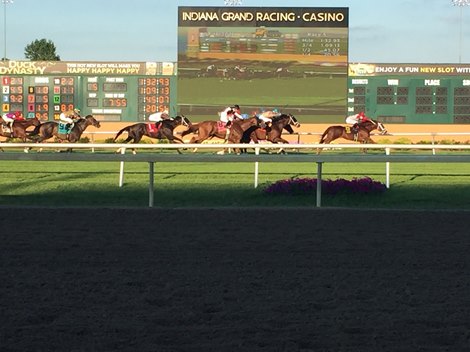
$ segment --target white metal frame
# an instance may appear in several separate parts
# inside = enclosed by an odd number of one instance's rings
[[[271,144],[256,145],[252,144],[226,144],[220,145],[206,144],[103,144],[72,143],[0,143],[1,147],[5,149],[32,148],[62,149],[66,148],[115,150],[122,147],[122,153],[54,153],[46,152],[38,153],[6,152],[0,153],[0,160],[33,161],[80,161],[121,162],[120,187],[123,183],[123,168],[124,162],[147,162],[149,166],[149,208],[154,206],[154,162],[255,162],[255,189],[258,184],[258,162],[288,162],[317,163],[317,191],[316,206],[321,208],[321,192],[322,170],[323,163],[330,162],[340,162],[344,163],[353,162],[386,162],[386,186],[389,187],[389,162],[405,162],[418,163],[425,162],[470,163],[470,154],[451,155],[447,154],[414,155],[410,154],[390,154],[392,149],[432,150],[437,149],[470,151],[470,145],[439,145],[357,144],[336,144],[332,145],[318,144],[282,144],[283,150],[302,150],[309,153],[280,155],[276,154],[260,154],[260,148],[278,150],[281,145]],[[153,153],[125,154],[124,150],[132,148],[144,150],[167,149],[193,149],[248,148],[255,149],[255,154],[247,154],[237,155],[231,154],[221,155],[205,153],[201,154],[187,152],[183,154]],[[328,149],[354,149],[363,148],[384,150],[386,154],[316,154],[317,148]]]

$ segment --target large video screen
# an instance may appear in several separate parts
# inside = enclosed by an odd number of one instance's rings
[[[348,46],[348,8],[307,8],[179,7],[178,47],[178,105],[180,111],[196,120],[217,119],[217,113],[227,106],[237,104],[241,106],[243,113],[250,114],[257,111],[276,108],[283,112],[301,115],[303,122],[330,122],[345,117],[347,101]]]

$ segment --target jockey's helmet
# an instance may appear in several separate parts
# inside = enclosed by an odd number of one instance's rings
[[[75,113],[80,114],[80,109],[79,108],[75,108],[74,111]]]
[[[23,114],[19,111],[15,111],[14,113],[15,117],[19,117]]]
[[[231,108],[238,110],[240,110],[240,109],[239,105],[235,105]]]

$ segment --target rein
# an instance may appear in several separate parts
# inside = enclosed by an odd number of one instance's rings
[[[296,122],[293,120],[293,117],[290,113],[289,116],[289,123],[287,124],[291,124],[295,125]]]

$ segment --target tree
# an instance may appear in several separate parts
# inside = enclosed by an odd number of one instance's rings
[[[60,61],[60,56],[56,54],[56,48],[54,44],[51,40],[42,39],[36,40],[32,42],[25,47],[25,57],[32,61]]]

